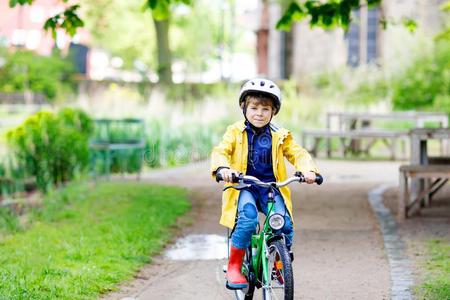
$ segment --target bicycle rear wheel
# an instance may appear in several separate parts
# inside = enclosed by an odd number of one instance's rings
[[[293,300],[294,288],[293,271],[289,252],[285,244],[282,240],[277,240],[269,243],[269,255],[268,259],[269,273],[269,282],[264,284],[268,287],[263,289],[263,299],[268,300],[276,299]]]
[[[249,283],[247,288],[243,289],[235,290],[235,298],[238,300],[252,300],[253,298],[255,288],[254,281],[254,274],[250,272],[251,259],[250,250],[248,249],[247,248],[243,263],[243,268],[242,272],[247,279],[248,283]]]

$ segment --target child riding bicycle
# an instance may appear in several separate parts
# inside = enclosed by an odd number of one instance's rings
[[[211,160],[211,172],[215,179],[217,172],[229,186],[232,181],[232,176],[241,173],[256,177],[265,182],[278,181],[284,181],[287,177],[284,156],[295,167],[296,171],[302,172],[307,183],[314,183],[319,172],[309,153],[295,142],[290,132],[271,123],[272,118],[281,110],[281,93],[279,87],[272,81],[260,78],[256,78],[245,82],[240,90],[239,104],[242,109],[245,119],[228,126],[220,144],[213,149]],[[258,210],[267,215],[267,188],[256,186],[252,186],[247,189],[240,191],[233,189],[228,189],[223,193],[222,202],[222,215],[219,223],[233,230],[231,238],[230,256],[226,276],[228,288],[235,289],[246,288],[248,284],[247,279],[241,273],[242,264],[246,248],[250,245],[252,235],[258,223]],[[286,224],[280,231],[285,235],[287,248],[291,247],[293,238],[292,205],[289,187],[285,186],[276,191],[274,211],[284,216]]]

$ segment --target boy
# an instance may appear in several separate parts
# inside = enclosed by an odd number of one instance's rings
[[[274,181],[282,181],[287,178],[284,157],[295,166],[296,170],[302,172],[307,183],[314,183],[318,169],[307,151],[295,143],[290,132],[282,128],[278,128],[271,123],[272,117],[278,113],[281,107],[281,92],[277,85],[270,80],[257,78],[248,81],[242,86],[239,97],[239,104],[243,111],[245,119],[228,127],[220,144],[213,149],[211,160],[211,171],[214,178],[218,172],[226,182],[230,183],[232,179],[232,174],[242,173],[254,176],[265,182]],[[252,187],[246,190],[238,191],[230,188],[223,193],[222,210],[220,224],[234,230],[231,239],[230,255],[226,277],[228,288],[233,289],[247,288],[248,282],[241,272],[244,254],[251,241],[251,237],[258,223],[258,210],[267,215],[267,188],[261,187]],[[285,226],[280,230],[286,236],[286,244],[289,250],[293,239],[292,204],[288,186],[279,189],[275,196],[275,212],[285,215]],[[236,215],[238,220],[235,225]]]

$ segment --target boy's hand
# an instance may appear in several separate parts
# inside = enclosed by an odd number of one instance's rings
[[[310,171],[311,172],[305,172],[304,176],[305,180],[305,181],[307,184],[311,184],[315,183],[316,178],[316,174],[315,173]]]
[[[239,174],[239,172],[235,170],[226,168],[224,168],[219,171],[222,177],[225,182],[232,182],[232,174],[235,174],[237,177]]]

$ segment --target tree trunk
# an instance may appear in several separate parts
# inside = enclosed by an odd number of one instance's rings
[[[159,77],[159,83],[164,84],[172,84],[171,57],[171,53],[169,45],[169,29],[170,19],[162,20],[159,21],[153,18],[154,21],[157,40],[158,66],[157,72]]]
[[[260,20],[260,26],[257,32],[257,59],[258,65],[257,63],[258,74],[265,76],[268,76],[269,71],[268,67],[269,35],[269,10],[267,1],[263,1],[262,4],[263,5]]]

